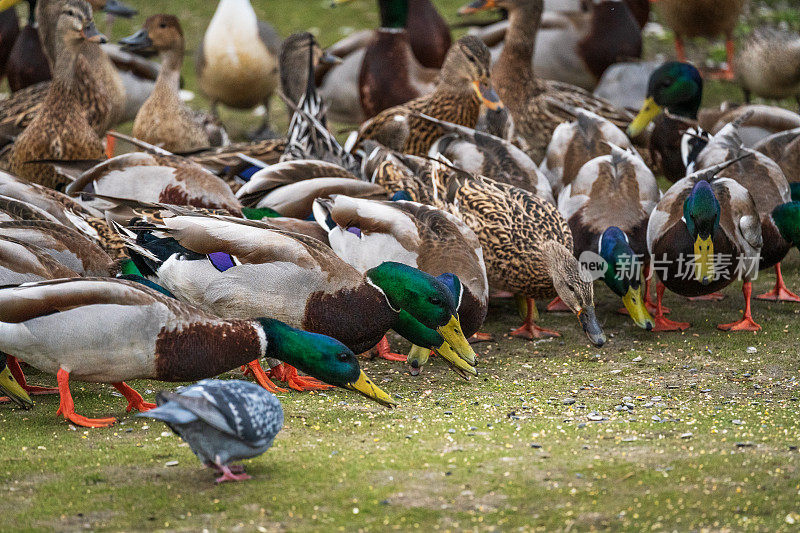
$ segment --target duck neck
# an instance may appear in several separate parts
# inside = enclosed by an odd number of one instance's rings
[[[78,81],[76,65],[80,51],[80,44],[65,44],[58,48],[50,93],[63,96],[73,94]]]
[[[509,12],[509,24],[504,43],[504,47],[494,69],[499,73],[519,79],[521,77],[533,77],[532,61],[534,52],[536,37],[541,20],[543,7],[541,0],[534,0],[514,9]]]
[[[299,355],[304,351],[296,349],[297,341],[297,330],[278,320],[266,318],[262,318],[258,320],[266,337],[266,346],[265,357],[277,359],[290,365],[303,367],[307,365],[301,363]]]
[[[378,0],[381,24],[381,29],[389,29],[398,30],[404,28],[406,24],[408,15],[408,0]]]
[[[166,91],[177,94],[180,88],[180,76],[184,52],[184,47],[182,43],[174,49],[163,50],[160,54],[162,60],[160,70],[154,91]]]

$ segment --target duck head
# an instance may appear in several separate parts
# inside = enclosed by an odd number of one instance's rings
[[[27,392],[20,386],[11,373],[7,365],[7,357],[5,353],[0,352],[0,392],[22,408],[27,409],[34,404]]]
[[[684,202],[683,210],[686,226],[694,242],[695,280],[705,285],[709,284],[714,278],[714,249],[713,236],[716,229],[719,225],[720,217],[720,205],[709,182],[701,179],[695,185]]]
[[[366,278],[370,284],[379,289],[385,296],[390,307],[401,315],[402,310],[427,329],[434,330],[459,357],[466,361],[475,361],[475,354],[464,335],[458,317],[458,306],[456,298],[444,283],[432,276],[415,268],[397,262],[386,262],[367,271]],[[397,324],[392,328],[405,337],[403,329],[403,324]],[[440,346],[440,344],[429,344],[417,342],[415,338],[408,339],[421,346]]]
[[[800,201],[794,201],[778,205],[772,212],[772,219],[784,239],[791,243],[796,247],[800,247]]]
[[[101,43],[107,42],[105,36],[98,31],[92,17],[92,11],[90,5],[83,0],[67,0],[62,7],[57,24],[57,35],[59,35],[63,43],[68,49],[77,50],[84,42]]]
[[[439,83],[456,90],[463,90],[466,94],[475,95],[488,110],[498,110],[503,108],[503,104],[492,86],[490,78],[491,64],[490,52],[484,43],[478,38],[474,36],[465,36],[452,45],[446,57],[440,73],[440,79]]]
[[[184,43],[183,31],[176,16],[165,14],[159,14],[148,17],[141,29],[134,34],[119,41],[127,51],[140,53],[159,52],[170,50],[179,50],[183,53]]]
[[[599,255],[606,261],[606,268],[603,279],[606,284],[612,291],[623,299],[623,303],[635,324],[640,327],[649,331],[654,327],[654,321],[644,304],[641,261],[631,247],[627,235],[620,229],[616,227],[610,227],[601,236],[599,244]]]
[[[259,320],[267,339],[267,347],[266,356],[281,360],[326,383],[355,391],[387,407],[398,405],[392,398],[371,381],[361,369],[354,353],[338,340],[324,335],[302,331],[277,320],[263,318]]]
[[[702,98],[703,88],[703,80],[698,70],[693,66],[687,63],[677,62],[668,62],[654,71],[649,78],[647,96],[642,108],[628,127],[627,132],[630,137],[636,137],[665,109],[676,115],[691,119],[696,119]]]
[[[602,328],[597,319],[593,299],[593,291],[592,280],[581,273],[578,261],[564,245],[553,240],[544,243],[541,248],[544,261],[552,280],[555,290],[564,303],[577,316],[582,328],[591,342],[598,347],[603,346],[607,340]]]

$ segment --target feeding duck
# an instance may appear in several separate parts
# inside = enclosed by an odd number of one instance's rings
[[[26,409],[32,406],[33,402],[28,394],[15,379],[11,373],[7,364],[6,358],[6,354],[0,352],[0,393],[19,406]]]
[[[38,83],[51,79],[51,72],[50,63],[44,52],[35,17],[36,0],[28,0],[28,21],[26,27],[22,29],[9,51],[6,66],[6,71],[9,87],[13,92]]]
[[[608,266],[603,279],[614,292],[623,297],[623,302],[630,316],[639,327],[650,330],[655,325],[645,305],[646,288],[642,292],[642,281],[641,265],[649,263],[646,234],[648,222],[651,213],[660,199],[660,193],[655,177],[642,160],[632,152],[613,145],[611,154],[598,157],[584,164],[572,182],[564,187],[559,196],[559,210],[567,221],[573,237],[575,256],[590,250],[605,258]],[[627,268],[621,268],[627,259]],[[608,209],[615,204],[617,209]]]
[[[249,479],[242,466],[228,463],[258,456],[266,452],[272,445],[274,438],[283,426],[284,414],[280,403],[275,396],[262,388],[244,381],[205,379],[194,385],[179,388],[176,392],[162,391],[156,397],[157,407],[139,415],[165,422],[171,430],[188,443],[193,452],[205,465],[217,471],[221,476],[216,479],[216,483]]]
[[[110,383],[128,400],[128,410],[146,411],[157,406],[146,401],[123,381],[144,378],[165,381],[190,381],[212,377],[262,357],[273,357],[287,362],[334,385],[355,390],[384,405],[391,406],[396,404],[360,370],[354,354],[343,344],[326,336],[298,330],[271,318],[225,320],[128,280],[101,278],[82,278],[48,281],[0,290],[0,349],[45,372],[56,374],[61,397],[59,413],[76,425],[93,427],[113,425],[115,418],[92,419],[76,414],[69,386],[70,378],[91,382]]]
[[[774,267],[777,279],[774,289],[768,293],[757,296],[757,299],[800,303],[800,298],[788,290],[783,280],[780,263],[793,246],[781,237],[781,233],[772,216],[773,210],[778,206],[791,201],[790,187],[784,174],[778,164],[764,154],[742,147],[742,142],[738,132],[739,124],[747,118],[742,118],[729,124],[712,137],[708,144],[698,156],[696,162],[696,168],[703,169],[736,158],[737,162],[720,172],[719,176],[732,179],[747,189],[752,197],[759,215],[763,244],[761,249],[759,269]]]
[[[647,231],[648,250],[653,262],[653,270],[659,277],[654,331],[673,331],[687,329],[691,324],[665,319],[662,303],[665,288],[684,296],[708,295],[725,287],[738,278],[743,281],[745,308],[742,320],[717,326],[726,331],[756,331],[761,328],[752,319],[750,307],[752,288],[751,279],[756,274],[763,241],[760,217],[753,198],[746,188],[732,179],[718,176],[721,171],[737,161],[733,160],[698,171],[680,180],[670,187],[651,214]]]
[[[264,132],[269,131],[270,117],[270,100],[279,83],[278,57],[282,40],[272,25],[258,19],[249,0],[220,0],[198,48],[195,66],[199,88],[211,102],[212,112],[216,115],[219,102],[234,109],[249,109],[261,104],[266,106],[262,128]]]
[[[102,142],[87,120],[85,110],[78,98],[81,72],[76,67],[86,44],[95,44],[106,40],[97,30],[92,19],[91,7],[83,0],[69,0],[64,3],[59,16],[56,31],[60,44],[54,68],[54,77],[40,111],[25,130],[16,139],[7,156],[8,170],[16,175],[53,188],[63,187],[65,182],[50,165],[28,162],[45,159],[92,159],[103,158],[105,154]]]
[[[608,102],[572,85],[551,81],[543,81],[535,75],[532,63],[536,36],[541,20],[543,8],[543,0],[476,0],[458,11],[463,14],[494,8],[507,9],[509,17],[509,25],[503,50],[492,71],[492,79],[502,100],[508,109],[518,133],[527,144],[526,152],[538,165],[542,160],[554,129],[570,115],[548,102],[554,100],[578,108],[587,109],[610,120],[619,126],[627,125],[629,118],[627,112],[617,109]]]
[[[459,320],[465,337],[470,337],[477,333],[485,319],[488,308],[488,285],[481,247],[475,234],[460,219],[440,209],[410,201],[379,201],[333,194],[327,199],[319,199],[314,202],[314,217],[327,234],[329,243],[338,256],[363,273],[385,261],[396,261],[419,269],[438,278],[454,288]],[[416,350],[423,355],[421,361],[410,358],[409,362],[416,370],[425,362],[429,349]],[[415,324],[418,329],[426,328],[405,312],[404,319]],[[448,347],[443,338],[437,345],[437,350]],[[428,330],[429,337],[439,335],[434,331]]]
[[[568,111],[574,116],[574,120],[560,124],[554,131],[540,167],[550,183],[554,194],[557,198],[563,188],[571,184],[586,163],[598,157],[612,153],[612,146],[633,150],[633,146],[625,133],[611,122],[596,114],[582,109],[569,108]]]
[[[471,127],[476,125],[482,104],[491,109],[497,109],[503,106],[492,87],[489,72],[489,51],[477,37],[467,36],[458,40],[451,48],[440,73],[439,81],[433,93],[415,99],[402,105],[384,110],[361,126],[355,144],[364,139],[373,139],[396,151],[418,155],[426,155],[434,141],[444,133],[435,125],[414,114],[421,113],[437,119]]]
[[[205,127],[211,124],[210,118],[194,111],[184,104],[180,97],[180,75],[184,52],[184,38],[182,29],[176,16],[160,14],[148,17],[141,30],[119,42],[129,51],[157,51],[162,59],[161,68],[152,93],[140,108],[134,121],[132,133],[134,137],[172,152],[188,152],[202,148],[224,144],[228,135],[219,127]]]
[[[474,360],[474,352],[464,337],[457,315],[455,298],[444,284],[430,275],[399,263],[387,262],[361,273],[341,259],[326,245],[312,238],[271,228],[267,224],[222,217],[177,216],[162,220],[170,236],[160,240],[141,231],[136,243],[159,257],[157,262],[132,250],[132,258],[142,273],[149,277],[157,277],[161,284],[181,299],[223,316],[250,317],[267,313],[297,327],[333,336],[358,353],[374,348],[390,327],[414,343],[428,348],[439,347],[398,321],[401,311],[405,311],[428,328],[437,332],[451,346],[449,362],[463,375],[476,372],[464,359]]]
[[[675,45],[678,61],[687,62],[684,43],[684,39],[697,37],[714,38],[721,34],[725,35],[726,41],[727,63],[722,75],[726,79],[734,79],[733,69],[735,58],[733,37],[735,28],[747,0],[696,0],[692,1],[678,0],[656,0],[656,5],[663,21],[675,32]]]

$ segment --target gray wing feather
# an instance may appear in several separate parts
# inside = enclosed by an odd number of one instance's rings
[[[265,45],[270,52],[274,54],[279,54],[282,43],[282,39],[273,26],[266,22],[259,20],[258,25],[259,38]]]

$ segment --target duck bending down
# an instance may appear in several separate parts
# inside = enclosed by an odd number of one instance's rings
[[[69,378],[98,383],[111,383],[128,401],[128,410],[146,411],[155,407],[124,382],[133,379],[155,379],[163,381],[192,381],[215,376],[261,357],[280,358],[334,385],[355,390],[386,406],[396,405],[394,401],[370,381],[360,369],[354,354],[344,345],[330,337],[301,331],[271,318],[224,320],[132,281],[103,278],[82,278],[47,281],[0,290],[0,351],[13,355],[42,371],[56,374],[60,393],[59,413],[78,426],[102,427],[114,424],[115,418],[89,418],[77,414],[69,386]]]

